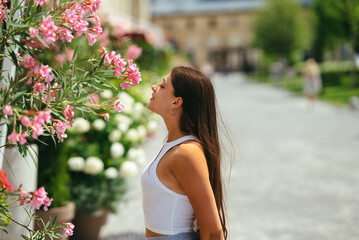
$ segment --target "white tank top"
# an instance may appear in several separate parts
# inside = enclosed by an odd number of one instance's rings
[[[171,142],[166,142],[156,158],[147,165],[142,174],[141,181],[143,206],[145,225],[151,231],[159,234],[172,235],[184,232],[189,232],[193,231],[194,212],[189,200],[186,195],[179,194],[166,187],[159,179],[156,172],[158,164],[163,156],[173,147],[187,140],[194,140],[199,141],[195,136],[188,135]]]

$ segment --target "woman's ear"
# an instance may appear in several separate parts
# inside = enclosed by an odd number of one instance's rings
[[[177,97],[175,101],[172,102],[173,107],[171,108],[173,109],[177,109],[181,107],[183,103],[183,101],[182,97]]]

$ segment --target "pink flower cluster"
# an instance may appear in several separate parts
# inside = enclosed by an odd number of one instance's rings
[[[37,112],[35,112],[33,119],[33,121],[26,115],[23,116],[20,121],[22,126],[26,128],[26,130],[22,133],[21,134],[15,131],[15,130],[10,134],[9,135],[7,139],[10,143],[17,143],[17,142],[21,145],[25,144],[27,142],[26,138],[30,135],[28,135],[28,132],[31,128],[32,132],[32,138],[37,139],[38,137],[44,133],[43,124],[49,124],[51,121],[51,109],[43,111]],[[3,114],[4,116],[8,116],[12,115],[13,110],[12,110],[11,106],[7,105],[4,107]],[[33,111],[29,111],[28,115],[32,115]]]
[[[44,187],[41,187],[37,190],[29,193],[21,189],[21,186],[20,186],[18,191],[20,192],[20,195],[18,199],[20,200],[20,206],[29,203],[31,204],[31,208],[34,209],[39,210],[42,205],[45,212],[46,211],[47,211],[49,206],[51,205],[53,199],[51,197],[51,199],[47,196],[47,192],[45,191]]]
[[[65,237],[72,236],[73,234],[73,230],[75,226],[73,225],[75,224],[69,223],[64,223],[65,227],[66,226],[64,235]]]
[[[135,60],[140,56],[142,52],[142,48],[141,48],[134,44],[132,44],[127,50],[125,59],[126,57],[127,61],[129,59]]]
[[[127,66],[126,68],[126,63],[124,59],[122,59],[120,54],[116,54],[116,52],[112,50],[110,54],[109,55],[106,49],[107,48],[101,47],[99,50],[101,57],[104,57],[104,62],[109,64],[109,65],[113,67],[114,72],[114,76],[117,78],[124,76],[125,78],[124,82],[120,83],[120,87],[124,90],[125,89],[129,90],[131,86],[135,86],[136,85],[142,80],[141,78],[141,74],[139,71],[138,67],[134,64],[132,59],[128,61]],[[125,81],[128,80],[130,81]]]
[[[46,44],[54,43],[58,40],[65,42],[71,42],[74,37],[72,32],[75,32],[77,37],[81,35],[85,35],[88,39],[89,45],[92,46],[96,41],[96,37],[103,31],[99,22],[99,17],[95,13],[100,7],[101,0],[86,0],[79,4],[78,2],[69,4],[66,9],[61,15],[60,21],[56,25],[52,20],[52,16],[43,17],[42,21],[37,28],[30,28],[30,37],[33,39],[37,37],[37,36],[41,36]],[[89,22],[85,20],[85,16],[89,19],[95,19],[94,27],[88,28]],[[38,0],[34,2],[41,6],[44,2],[44,0]]]
[[[7,0],[0,0],[0,23],[3,23],[5,18],[6,13],[9,13],[10,11],[10,10],[6,8],[5,3],[7,3]]]

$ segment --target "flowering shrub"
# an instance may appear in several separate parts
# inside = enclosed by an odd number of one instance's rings
[[[103,46],[91,59],[75,59],[76,49],[71,60],[56,68],[41,63],[37,55],[49,48],[71,41],[75,38],[82,36],[87,37],[89,46],[96,42],[96,36],[102,32],[101,24],[95,12],[100,6],[100,0],[92,0],[74,1],[62,0],[49,6],[40,0],[30,0],[28,4],[23,6],[15,0],[11,12],[6,0],[1,0],[1,18],[2,23],[0,49],[2,58],[9,58],[17,68],[16,77],[9,80],[9,87],[1,87],[0,102],[0,116],[4,117],[10,133],[7,138],[7,145],[12,144],[21,149],[29,138],[36,139],[45,133],[56,136],[60,142],[67,137],[66,130],[73,125],[74,110],[94,113],[93,109],[100,109],[107,110],[114,109],[123,110],[123,105],[118,102],[107,102],[103,104],[97,104],[91,101],[92,96],[100,91],[103,86],[115,86],[107,80],[115,77],[119,81],[121,89],[127,89],[138,84],[141,80],[141,75],[136,65],[131,59],[127,61],[113,51],[109,53]],[[109,113],[95,113],[100,116],[107,119]]]
[[[105,120],[96,118],[91,115],[85,118],[75,118],[73,124],[73,128],[68,132],[69,136],[61,147],[62,151],[61,155],[66,158],[70,172],[71,178],[71,191],[72,199],[76,205],[76,209],[88,212],[94,212],[104,208],[113,212],[116,210],[116,205],[121,199],[127,188],[126,181],[138,172],[138,166],[144,164],[146,159],[143,150],[137,146],[144,141],[149,134],[153,134],[157,129],[157,122],[154,115],[145,109],[144,105],[125,92],[120,92],[117,97],[126,107],[123,111],[109,114],[109,119],[106,125]],[[113,91],[106,89],[98,97],[98,102],[106,101],[113,98]]]
[[[0,171],[0,229],[6,232],[6,226],[9,222],[9,220],[27,229],[29,233],[29,237],[22,236],[23,239],[45,239],[45,235],[54,238],[65,237],[73,235],[74,224],[70,223],[64,223],[59,225],[54,221],[46,225],[41,219],[37,218],[35,214],[30,214],[30,219],[34,219],[37,220],[37,224],[42,224],[42,230],[35,231],[29,228],[29,226],[19,222],[15,219],[13,219],[9,211],[10,208],[22,206],[26,204],[30,204],[30,210],[40,209],[41,206],[43,206],[44,211],[47,211],[52,201],[47,195],[47,193],[43,187],[41,187],[37,190],[32,192],[27,192],[21,189],[21,185],[15,192],[12,185],[8,183],[7,174],[1,170]],[[54,231],[61,228],[65,231],[64,235]]]

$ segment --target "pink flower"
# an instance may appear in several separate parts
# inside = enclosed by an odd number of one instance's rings
[[[30,37],[33,38],[37,37],[38,36],[39,30],[35,28],[30,27],[29,29],[30,33]]]
[[[88,27],[88,22],[81,19],[82,20],[78,20],[74,23],[73,28],[76,32],[76,37],[77,37],[81,35],[88,30],[87,25]]]
[[[3,22],[5,18],[5,12],[4,5],[2,4],[0,4],[0,23],[4,23]]]
[[[75,23],[77,21],[76,10],[68,9],[63,13],[63,16],[65,20],[65,22]]]
[[[55,56],[56,59],[59,64],[62,65],[65,63],[65,59],[64,55],[60,54],[59,54]]]
[[[115,106],[116,108],[119,112],[123,111],[124,107],[120,102],[121,101],[117,101]]]
[[[140,56],[142,52],[142,48],[141,48],[134,44],[132,44],[128,49],[126,53],[126,59],[131,59],[135,60],[136,59]]]
[[[96,42],[96,39],[95,35],[94,35],[90,33],[87,34],[87,35],[89,43],[90,47],[91,46]]]
[[[74,37],[73,36],[70,30],[69,30],[65,28],[61,28],[59,32],[60,36],[59,39],[63,41],[63,42],[68,41],[66,42],[71,42]]]
[[[135,63],[134,65],[132,60],[129,60],[128,63],[128,67],[127,65],[126,72],[127,78],[131,81],[133,86],[137,85],[142,79],[141,78],[141,74],[138,69]]]
[[[101,57],[102,57],[107,54],[107,51],[105,47],[101,46],[98,51],[100,52]]]
[[[63,122],[59,120],[55,122],[54,127],[51,131],[51,134],[53,134],[57,133],[57,135],[59,142],[63,142],[63,139],[66,138],[67,138],[67,134],[65,134],[66,129],[70,127],[69,126],[66,122]]]
[[[52,68],[47,65],[41,65],[39,72],[42,78],[43,77],[47,83],[50,83],[53,79],[53,75],[51,74]]]
[[[38,5],[42,6],[46,1],[47,0],[34,0],[35,5],[38,6]]]
[[[115,51],[111,51],[111,53],[110,54],[106,54],[105,57],[104,62],[107,63],[111,64],[113,59],[116,54]]]
[[[132,85],[133,87],[132,82],[124,82],[120,84],[120,86],[122,89],[123,90],[127,89],[128,91]]]
[[[12,143],[15,143],[19,141],[19,137],[17,133],[15,131],[13,132],[8,136],[7,140]]]
[[[36,82],[33,87],[33,92],[36,93],[40,93],[44,91],[46,89],[44,84],[39,82]]]
[[[26,137],[28,137],[28,133],[26,132],[25,132],[19,135],[19,144],[22,145],[26,143],[27,142]]]
[[[70,121],[71,119],[74,115],[73,107],[72,107],[68,105],[67,105],[64,111],[64,113],[66,120]]]
[[[51,205],[52,199],[50,199],[47,197],[47,193],[44,188],[45,187],[40,187],[33,195],[33,199],[31,204],[31,208],[34,209],[39,210],[42,205],[44,205],[44,211],[47,211],[48,209],[47,207]]]
[[[48,123],[46,124],[50,123],[52,117],[51,116],[52,110],[50,109],[43,111],[40,112],[39,116],[42,120],[42,124],[44,123]]]
[[[97,35],[100,35],[103,31],[103,30],[100,23],[97,23],[95,26],[95,27],[88,29],[92,31]]]
[[[66,227],[66,229],[64,235],[65,237],[72,236],[73,234],[73,230],[75,226],[73,225],[75,224],[69,223],[65,223]]]
[[[103,116],[106,121],[109,121],[109,117],[110,117],[108,113],[103,113],[105,114],[100,114],[100,116]]]
[[[42,127],[42,125],[38,124],[34,123],[36,124],[33,124],[32,128],[33,132],[32,134],[32,138],[36,139],[44,133],[44,131]]]
[[[30,69],[35,68],[33,67],[37,66],[36,60],[29,55],[25,54],[27,55],[25,55],[22,57],[26,60],[19,65],[23,65],[25,68]]]
[[[3,110],[3,114],[5,117],[9,115],[9,116],[12,115],[13,115],[13,111],[11,106],[10,105],[6,105]]]
[[[31,121],[29,117],[25,116],[24,115],[21,119],[21,123],[24,127],[28,127],[31,126]]]

